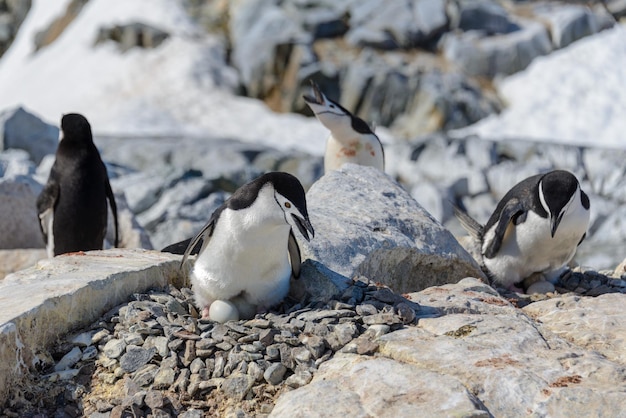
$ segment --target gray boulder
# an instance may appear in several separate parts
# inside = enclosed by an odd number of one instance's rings
[[[31,4],[31,0],[9,0],[7,1],[2,1],[0,11],[0,57],[9,48],[21,24],[30,10]]]
[[[54,154],[58,145],[59,131],[58,127],[46,123],[34,115],[20,107],[0,112],[0,150],[5,150],[11,148],[23,149],[28,152],[32,160],[38,165],[46,154]]]
[[[475,30],[461,33],[450,32],[445,35],[442,42],[442,48],[444,57],[467,75],[493,77],[499,74],[508,75],[525,69],[536,57],[548,54],[552,49],[550,38],[546,28],[540,23],[534,21],[517,19],[520,29],[509,33],[491,36],[485,36],[484,32]]]
[[[385,174],[374,168],[347,164],[340,170],[328,173],[312,186],[306,195],[311,222],[316,231],[315,238],[302,244],[303,259],[310,258],[319,261],[333,271],[348,277],[361,275],[389,286],[397,292],[415,291],[438,284],[455,282],[466,276],[484,277],[476,263],[447,230],[418,204],[406,191]]]
[[[464,31],[480,31],[490,36],[497,34],[507,34],[520,29],[518,25],[512,21],[507,12],[501,5],[495,2],[487,0],[461,0],[463,1],[450,2],[448,9],[452,28]]]
[[[564,48],[575,41],[587,36],[597,33],[601,28],[601,24],[597,15],[592,12],[589,8],[583,5],[541,4],[535,8],[535,14],[548,22],[552,41],[554,48]]]
[[[33,190],[27,183],[13,180],[2,180],[0,184],[0,224],[0,249],[33,248],[44,248],[45,244],[39,227],[39,221],[36,208],[36,199],[38,191]]]
[[[417,0],[409,1],[381,2],[377,0],[368,0],[354,3],[350,9],[350,24],[351,28],[346,34],[346,41],[351,45],[359,47],[370,46],[386,50],[408,48],[420,46],[425,47],[446,28],[448,21],[445,9],[445,0]]]

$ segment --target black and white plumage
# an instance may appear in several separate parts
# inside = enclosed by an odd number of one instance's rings
[[[301,260],[300,251],[293,230],[294,226],[308,241],[315,233],[309,220],[304,189],[297,178],[287,173],[273,172],[263,175],[241,187],[213,213],[209,221],[195,237],[188,242],[183,258],[182,263],[201,246],[190,277],[196,304],[202,311],[204,317],[208,316],[210,306],[215,301],[237,301],[251,306],[257,310],[266,309],[280,302],[288,294],[290,277],[299,277]],[[164,251],[175,252],[180,243],[167,247]]]
[[[456,214],[464,228],[480,243],[483,266],[493,281],[505,287],[510,288],[532,275],[539,273],[548,273],[564,267],[573,257],[578,246],[585,238],[590,216],[590,202],[575,176],[568,171],[556,170],[547,173],[529,177],[516,185],[501,199],[486,225],[482,226],[466,213],[455,208]]]
[[[85,117],[79,114],[66,114],[61,119],[61,137],[50,174],[46,184],[37,199],[37,207],[40,224],[49,257],[71,252],[102,249],[107,227],[107,198],[111,208],[115,224],[115,246],[118,246],[118,227],[116,202],[109,181],[107,171],[93,140],[90,124]]]
[[[303,98],[319,120],[331,133],[327,140],[324,161],[325,172],[339,169],[344,163],[351,163],[368,166],[372,166],[384,171],[384,153],[382,143],[365,121],[352,114],[339,104],[327,98],[316,84],[312,82],[313,96],[304,95]]]

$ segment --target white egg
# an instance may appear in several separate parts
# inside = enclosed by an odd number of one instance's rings
[[[216,300],[211,303],[209,310],[209,319],[222,323],[233,320],[235,321],[239,320],[239,312],[236,306],[231,302],[227,300]]]
[[[526,292],[528,294],[543,294],[550,293],[555,291],[555,288],[553,284],[547,281],[538,281],[533,284],[529,287],[528,288]]]

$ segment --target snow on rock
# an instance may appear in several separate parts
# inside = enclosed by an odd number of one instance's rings
[[[537,58],[526,70],[502,80],[499,84],[499,92],[509,106],[499,115],[493,115],[469,127],[455,132],[462,135],[474,134],[487,139],[501,140],[515,138],[583,145],[625,148],[624,133],[626,129],[626,91],[623,87],[626,83],[626,42],[626,25],[619,25],[614,28],[576,42],[564,49],[544,57]]]

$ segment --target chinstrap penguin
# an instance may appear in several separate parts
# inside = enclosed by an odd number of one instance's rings
[[[314,96],[304,95],[303,98],[319,120],[331,133],[327,140],[324,161],[325,172],[338,169],[345,163],[351,163],[368,166],[372,166],[384,171],[384,153],[382,143],[365,121],[353,115],[339,104],[327,98],[315,83],[311,82]]]
[[[208,222],[193,239],[172,245],[162,250],[177,253],[182,244],[188,242],[181,264],[193,253],[198,253],[190,278],[196,305],[202,312],[202,316],[211,318],[213,302],[219,301],[220,306],[233,302],[243,317],[251,316],[280,302],[288,294],[290,277],[298,278],[300,274],[301,259],[299,247],[293,232],[294,226],[307,241],[315,234],[308,216],[304,189],[297,178],[287,173],[274,172],[263,175],[237,189],[230,198],[214,211]]]
[[[454,209],[462,225],[480,244],[483,267],[493,282],[514,291],[516,285],[533,275],[542,275],[550,280],[549,274],[563,268],[573,257],[578,246],[585,238],[590,216],[590,202],[575,176],[568,171],[556,170],[546,173],[530,177],[515,185],[500,201],[487,223],[483,226],[460,209]]]
[[[118,225],[116,204],[105,166],[93,141],[91,127],[86,118],[79,114],[67,114],[62,117],[60,141],[56,153],[54,162],[47,182],[37,199],[37,207],[40,224],[49,257],[61,254],[72,252],[102,249],[107,227],[107,198],[111,209],[115,225],[115,246],[118,246]]]

